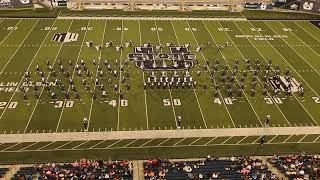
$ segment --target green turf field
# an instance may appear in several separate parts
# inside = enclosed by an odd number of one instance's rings
[[[177,117],[182,116],[181,129],[237,128],[263,127],[267,115],[271,115],[270,127],[320,126],[320,101],[320,29],[307,21],[207,21],[169,20],[104,20],[20,19],[16,19],[0,19],[0,134],[25,133],[78,132],[83,131],[83,118],[88,117],[88,131],[124,131],[177,129]],[[127,54],[135,52],[133,48],[149,42],[154,46],[171,42],[176,46],[191,43],[190,51],[196,54],[198,63],[190,69],[190,73],[197,83],[196,88],[153,88],[148,87],[144,91],[144,83],[152,71],[140,70],[131,60],[126,64]],[[304,97],[300,97],[298,91],[289,96],[284,91],[274,97],[272,86],[268,82],[267,95],[262,95],[262,83],[264,73],[268,60],[272,61],[271,76],[275,75],[274,68],[280,66],[280,75],[284,74],[285,68],[290,69],[291,77],[304,86]],[[56,93],[57,100],[53,100],[45,87],[41,83],[41,77],[36,70],[36,64],[44,73],[44,79],[49,82],[54,82],[57,77],[65,86],[65,90],[70,91],[70,99],[66,99],[60,87],[52,85],[51,89]],[[221,82],[221,75],[225,68],[228,81],[237,59],[239,60],[239,71],[230,87],[235,91],[230,97],[223,82]],[[86,66],[91,73],[89,77],[83,75],[88,83],[89,92],[82,83],[82,78],[75,69],[75,64],[79,64],[82,58],[85,62]],[[76,41],[64,43],[53,41],[54,34],[68,32],[79,34]],[[260,136],[221,140],[218,144],[248,144],[255,143]],[[248,76],[244,81],[244,94],[238,98],[237,90],[246,66],[245,59],[251,59],[251,65],[248,70]],[[64,71],[69,71],[81,99],[77,100],[70,84],[58,65],[59,59],[64,67]],[[252,97],[252,82],[256,59],[259,59],[260,67],[257,78],[256,95]],[[153,142],[147,138],[133,142],[126,142],[119,147],[141,147]],[[174,147],[200,143],[205,144],[211,140],[194,138],[187,141],[174,142]],[[300,137],[286,137],[278,142],[314,141],[317,137],[311,138],[302,136]],[[122,51],[116,51],[116,47],[104,47],[110,40],[116,46],[132,41],[132,47],[124,47]],[[108,97],[102,98],[100,87],[94,83],[97,75],[100,83],[104,84]],[[79,142],[69,147],[91,147],[100,142]],[[47,144],[42,144],[38,147],[33,142],[17,149],[28,148],[38,149]],[[117,77],[103,64],[106,58],[111,65],[113,70],[117,70]],[[103,45],[99,52],[93,47],[86,47],[87,41],[92,41],[94,45]],[[56,78],[48,71],[47,60],[58,74]],[[123,97],[118,96],[114,90],[114,84],[119,84]],[[38,84],[40,100],[35,97],[34,84]],[[214,98],[214,84],[220,85],[218,96]],[[30,72],[30,78],[27,82],[24,76],[25,71]],[[124,83],[122,79],[127,72],[131,75]],[[224,45],[227,41],[229,45],[219,50],[217,46]],[[27,89],[25,97],[21,91],[21,86]],[[209,74],[215,70],[215,77],[211,80]],[[14,146],[9,149],[5,145],[5,151],[15,151]],[[196,52],[198,45],[203,45],[202,51]],[[182,78],[185,71],[181,70],[177,72]],[[117,145],[108,143],[103,147],[112,147]],[[130,84],[131,88],[127,92],[125,84]],[[169,47],[164,47],[163,52],[169,52]],[[209,67],[205,69],[206,60],[209,60]],[[93,98],[92,90],[96,92],[97,98]],[[100,67],[92,63],[95,58]],[[219,66],[215,67],[215,60],[219,60]],[[168,75],[172,77],[173,71],[168,71]],[[203,73],[198,77],[198,70]],[[122,65],[124,71],[119,71]],[[202,87],[207,85],[207,91]],[[53,148],[65,149],[58,146]],[[103,77],[99,76],[101,70]],[[160,76],[160,71],[155,75]],[[108,82],[110,77],[112,84]],[[72,66],[68,65],[71,60]],[[277,143],[277,139],[272,139]]]
[[[183,119],[182,127],[190,129],[200,128],[259,127],[263,125],[267,114],[272,116],[271,126],[314,126],[319,124],[319,114],[318,101],[320,88],[319,83],[319,29],[308,22],[298,21],[269,22],[265,21],[164,21],[77,20],[30,19],[2,19],[1,24],[1,73],[0,77],[1,87],[1,119],[0,132],[42,132],[81,131],[83,118],[87,117],[89,121],[89,131],[176,129],[176,117],[180,115]],[[125,48],[121,52],[111,47],[104,47],[98,52],[94,47],[88,48],[84,42],[91,41],[97,45],[112,41],[116,45],[125,44],[131,40],[134,46],[150,42],[155,45],[171,42],[176,45],[191,43],[191,51],[196,53],[199,63],[189,71],[197,81],[197,88],[147,89],[143,89],[144,78],[150,77],[150,71],[144,71],[136,67],[133,61],[124,66],[127,54],[133,52],[133,47]],[[231,86],[236,92],[245,64],[244,59],[251,59],[252,64],[258,58],[261,63],[261,71],[267,65],[267,60],[272,59],[273,66],[280,65],[281,76],[285,68],[291,69],[291,76],[304,85],[305,93],[305,98],[298,97],[298,92],[289,97],[283,92],[276,96],[272,95],[272,86],[268,85],[268,96],[262,96],[262,83],[263,73],[258,74],[256,98],[251,96],[251,80],[253,72],[249,71],[248,77],[245,81],[245,94],[238,98],[235,91],[230,99],[224,85],[220,80],[220,72],[216,73],[214,82],[221,85],[220,94],[214,103],[214,85],[210,81],[209,70],[213,71],[215,60],[219,60],[220,64],[217,71],[221,71],[227,63],[232,69],[236,59],[240,60],[240,71],[237,75],[237,80]],[[39,100],[35,99],[34,84],[41,81],[41,77],[36,71],[37,63],[45,73],[45,79],[52,83],[56,79],[48,73],[47,60],[51,63],[66,87],[71,92],[68,81],[60,70],[57,61],[61,60],[75,81],[75,85],[80,93],[81,100],[76,100],[73,93],[68,101],[60,89],[54,85],[53,89],[57,95],[57,99],[54,103],[49,93],[42,87],[38,90],[41,96]],[[90,89],[97,91],[97,100],[93,99],[92,94],[85,89],[73,66],[69,66],[69,61],[80,64],[81,59],[84,59],[91,74],[87,79]],[[54,33],[68,32],[80,34],[77,41],[63,43],[52,41]],[[105,75],[99,79],[104,85],[110,97],[102,98],[100,88],[95,86],[95,76],[98,68],[92,62],[94,58]],[[24,86],[26,82],[23,77],[26,70],[32,73],[27,93],[27,100],[23,100],[23,94],[17,90],[17,86]],[[104,59],[108,59],[114,70],[119,70],[120,62],[124,69],[115,79],[104,65]],[[126,72],[131,73],[128,82],[131,86],[131,90],[126,92],[124,83],[118,82]],[[119,97],[113,92],[113,86],[120,83],[124,96],[119,102]],[[207,59],[211,60],[208,71],[202,67]],[[229,46],[218,51],[217,45],[223,45],[229,41]],[[200,52],[196,52],[198,44],[206,45]],[[197,78],[197,70],[204,72],[201,76]],[[202,87],[205,83],[208,87],[207,93]],[[107,81],[111,76],[112,82],[111,87]],[[262,36],[272,38],[270,41],[266,41]],[[117,58],[119,62],[117,67],[115,63]],[[181,76],[185,72],[179,71]],[[167,47],[163,51],[169,51]],[[163,101],[169,101],[168,105]]]

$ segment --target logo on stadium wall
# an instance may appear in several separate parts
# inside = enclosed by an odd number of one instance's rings
[[[75,33],[65,32],[67,33],[60,33],[54,34],[53,38],[52,39],[53,41],[60,42],[68,42],[77,41],[79,34]]]
[[[312,10],[313,8],[313,3],[305,2],[304,1],[303,8],[305,10]]]
[[[32,1],[30,0],[0,0],[0,8],[3,7],[10,7],[23,6],[27,6],[32,5]]]
[[[29,4],[30,2],[30,0],[21,0],[19,1],[23,4]]]

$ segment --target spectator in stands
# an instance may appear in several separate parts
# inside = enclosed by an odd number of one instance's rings
[[[229,159],[213,159],[209,156],[207,156],[205,161],[180,161],[174,162],[167,160],[156,159],[145,161],[144,166],[145,180],[164,179],[228,179],[258,179],[266,180],[273,179],[277,178],[271,174],[266,165],[262,163],[259,159],[243,157],[233,157]]]
[[[104,178],[109,179],[132,179],[132,164],[127,161],[120,161],[112,162],[99,160],[95,160],[81,159],[79,162],[77,161],[73,163],[61,163],[63,164],[56,163],[42,164],[34,165],[33,167],[29,167],[21,168],[14,177],[13,179],[24,179],[31,178],[35,175],[37,179],[100,179]],[[23,178],[19,178],[20,175],[27,175]]]
[[[282,172],[290,179],[313,179],[320,176],[320,170],[319,172],[320,162],[320,156],[318,155],[309,155],[302,154],[298,155],[294,155],[278,156],[277,155],[270,159],[269,158],[269,162],[272,164]]]

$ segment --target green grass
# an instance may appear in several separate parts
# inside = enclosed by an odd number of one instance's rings
[[[319,15],[317,14],[308,13],[291,11],[281,12],[283,11],[272,11],[254,10],[247,10],[243,12],[243,15],[248,19],[271,19],[269,20],[278,19],[313,19],[317,20],[319,19]]]
[[[253,142],[258,143],[261,141],[257,140],[260,136],[249,136],[247,137],[240,142],[240,144],[253,143]]]
[[[318,135],[308,135],[301,141],[304,142],[312,142],[318,138],[320,136]]]
[[[89,158],[96,159],[96,158],[117,160],[122,159],[138,160],[152,158],[196,158],[194,157],[201,158],[205,157],[209,154],[216,156],[220,156],[224,157],[232,155],[236,156],[239,155],[248,155],[252,156],[281,154],[286,153],[299,153],[303,152],[308,153],[317,153],[318,149],[317,144],[284,144],[270,145],[264,144],[266,145],[239,145],[235,147],[228,145],[223,145],[203,147],[202,146],[196,147],[163,147],[153,148],[155,147],[147,148],[137,148],[109,149],[94,150],[90,149],[86,150],[76,150],[42,151],[18,152],[0,152],[0,160],[2,164],[24,163],[47,162],[59,162],[74,161],[84,157]]]
[[[0,108],[0,133],[18,133],[67,132],[82,131],[83,127],[82,121],[84,116],[89,118],[89,131],[104,131],[165,130],[176,129],[176,116],[182,116],[182,129],[240,128],[263,127],[266,115],[270,114],[272,118],[270,126],[282,127],[295,126],[314,126],[320,123],[319,107],[314,98],[319,98],[320,88],[319,60],[320,44],[319,40],[320,30],[307,21],[174,21],[165,20],[161,21],[89,20],[22,19],[0,19],[0,83],[17,82],[21,81],[24,72],[27,68],[31,73],[31,80],[35,82],[41,80],[34,67],[38,64],[46,72],[45,76],[50,81],[56,80],[48,72],[46,65],[46,60],[53,64],[60,58],[67,70],[73,72],[74,68],[67,65],[69,60],[74,64],[83,58],[89,70],[93,73],[92,78],[87,78],[90,89],[96,89],[98,96],[98,100],[92,100],[92,94],[87,92],[81,82],[81,78],[74,74],[74,80],[82,100],[76,100],[72,92],[70,101],[74,102],[73,107],[65,107],[66,101],[59,87],[52,87],[57,93],[58,101],[63,101],[63,107],[56,107],[46,90],[41,94],[41,101],[35,100],[33,86],[27,93],[28,100],[24,102],[22,92],[8,92],[0,91],[0,102],[9,103],[16,102],[17,106],[13,108]],[[125,48],[120,53],[113,48],[103,48],[101,52],[97,52],[94,48],[87,48],[84,42],[92,40],[95,45],[112,41],[117,45],[131,41],[136,46],[149,42],[154,45],[171,41],[178,46],[191,42],[191,51],[196,53],[199,64],[191,69],[191,73],[197,81],[197,89],[148,89],[144,92],[143,85],[143,78],[147,78],[151,73],[139,69],[131,62],[124,66],[125,71],[130,73],[131,91],[127,92],[123,83],[120,88],[124,94],[124,99],[128,101],[128,106],[112,106],[102,100],[101,91],[94,83],[97,67],[92,63],[92,59],[101,57],[100,65],[105,74],[101,80],[110,96],[108,100],[114,100],[118,103],[119,98],[107,82],[108,78],[112,78],[113,84],[119,84],[119,78],[113,78],[111,74],[102,63],[105,58],[117,69],[115,59],[119,60],[123,65],[128,53],[133,53],[133,48]],[[261,81],[257,82],[257,97],[251,97],[250,79],[253,77],[251,71],[248,78],[245,82],[245,96],[233,100],[231,104],[226,104],[227,92],[220,80],[221,72],[216,73],[215,81],[221,85],[219,100],[225,103],[219,104],[213,102],[213,85],[210,81],[210,74],[202,68],[206,60],[210,59],[210,66],[212,70],[215,59],[220,59],[220,71],[225,64],[233,67],[236,59],[240,59],[240,71],[245,70],[244,58],[253,60],[259,57],[262,70],[266,65],[266,61],[271,59],[274,67],[279,64],[282,71],[288,67],[291,71],[291,75],[299,82],[303,83],[305,91],[305,98],[300,98],[296,92],[293,97],[287,97],[282,93],[276,97],[262,97]],[[80,142],[57,142],[46,146],[41,150],[66,149],[76,148],[83,149],[91,147],[100,142],[95,148],[106,148],[123,149],[142,146],[175,146],[203,145],[209,142],[209,145],[227,144],[224,146],[249,146],[258,136],[246,137],[230,137],[226,133],[224,137],[219,137],[214,140],[210,137],[197,139],[197,137],[183,139],[173,137],[166,141],[160,137],[149,142],[148,136],[141,140],[115,140]],[[52,41],[53,34],[67,31],[76,33],[80,36],[77,41],[63,44]],[[275,137],[270,143],[281,143],[287,139],[286,143],[279,148],[279,152],[288,151],[289,143],[299,141],[304,135],[291,135]],[[182,105],[164,106],[163,99],[179,99]],[[49,144],[45,142],[32,145],[24,150],[35,150]],[[230,45],[219,52],[214,44],[223,44],[228,41]],[[32,142],[12,147],[11,151],[17,151],[31,144]],[[301,142],[311,142],[318,137],[309,135],[304,138]],[[58,76],[68,89],[68,81],[61,72]],[[197,44],[208,44],[212,45],[204,47],[201,52],[196,52]],[[275,37],[268,41],[255,38],[262,35]],[[280,147],[276,145],[260,154],[277,151],[273,147]],[[209,87],[209,91],[205,92],[202,87],[206,83]],[[82,31],[82,27],[92,27],[91,31]],[[196,77],[197,70],[204,72],[200,77]],[[51,26],[58,28],[50,31],[44,30]],[[162,28],[162,31],[151,31],[155,27]],[[185,29],[191,27],[197,30],[192,32]],[[2,144],[0,150],[7,148],[7,144]],[[58,72],[60,67],[55,63],[54,68]],[[238,86],[236,81],[232,86],[236,90]],[[270,85],[267,92],[272,93],[272,89]],[[241,72],[236,77],[238,81],[241,77]],[[126,30],[115,30],[123,26]],[[111,157],[122,157],[114,153]],[[164,52],[169,52],[169,48],[164,48]],[[260,72],[259,81],[264,76]],[[274,137],[266,137],[269,142]],[[244,34],[249,38],[238,37]],[[298,145],[297,151],[304,148]],[[270,104],[266,98],[272,98]]]

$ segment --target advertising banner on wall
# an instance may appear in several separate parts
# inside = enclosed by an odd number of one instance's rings
[[[275,0],[274,6],[279,8],[286,9],[301,11],[311,12],[316,13],[320,13],[320,1],[318,0]]]
[[[245,3],[245,6],[244,7],[248,9],[257,9],[266,10],[270,10],[274,7],[273,6],[272,4],[258,3]]]
[[[51,0],[51,5],[55,7],[66,7],[67,5],[67,0]]]
[[[313,12],[320,13],[320,1],[318,0],[301,0],[300,10],[304,11]]]
[[[32,4],[32,0],[0,0],[0,8],[5,8],[16,7],[27,6],[31,6]]]

